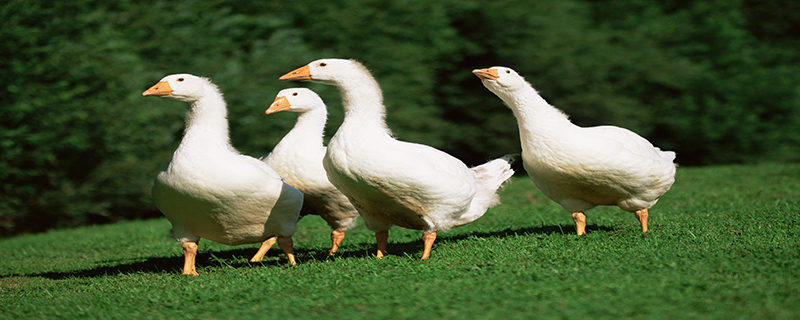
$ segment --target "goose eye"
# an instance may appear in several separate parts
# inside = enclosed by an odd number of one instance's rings
[[[509,74],[510,74],[510,70],[506,70],[506,73]]]
[[[178,82],[182,82],[186,79],[182,78],[178,78],[177,80]]]
[[[295,92],[291,95],[296,96],[299,94],[296,92]]]
[[[326,64],[328,63],[323,62],[319,63],[320,68],[321,67],[324,67],[328,65]]]

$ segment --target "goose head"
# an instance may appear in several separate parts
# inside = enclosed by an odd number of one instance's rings
[[[363,65],[355,60],[343,59],[318,59],[304,66],[294,70],[280,77],[279,80],[285,81],[288,80],[308,80],[315,82],[332,85],[338,82],[346,81],[349,78],[356,78],[364,74],[369,75],[369,73]]]
[[[142,96],[156,96],[165,97],[186,102],[193,102],[200,99],[210,84],[209,79],[187,74],[173,74],[163,78],[157,83],[142,93]]]
[[[312,90],[305,88],[288,88],[280,91],[277,95],[274,101],[264,113],[269,114],[286,110],[294,112],[302,113],[326,107],[322,99]]]
[[[484,69],[476,69],[471,72],[480,78],[484,86],[498,96],[507,96],[519,89],[530,86],[524,78],[511,68],[497,66]]]

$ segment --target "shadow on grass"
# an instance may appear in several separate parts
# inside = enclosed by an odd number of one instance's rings
[[[173,257],[161,257],[147,258],[142,261],[111,266],[98,267],[93,269],[57,272],[51,272],[24,274],[9,274],[0,276],[0,278],[17,277],[42,277],[57,280],[76,277],[100,277],[119,274],[127,274],[139,272],[158,274],[179,274],[183,265],[183,255]],[[285,254],[279,249],[274,248],[267,253],[261,262],[251,263],[247,261],[256,252],[258,248],[240,248],[221,251],[200,251],[196,258],[196,267],[223,267],[244,268],[259,267],[263,265],[282,266],[288,263]],[[295,250],[295,255],[303,255],[305,250]],[[278,257],[274,259],[270,257]]]
[[[0,276],[0,278],[17,277],[41,277],[58,280],[76,277],[100,277],[119,274],[128,274],[138,272],[160,274],[178,274],[183,265],[183,256],[175,257],[153,257],[138,262],[93,268],[94,269],[59,272],[51,272],[28,274],[10,274]],[[287,261],[284,253],[276,246],[269,251],[263,261],[255,263],[248,262],[249,258],[258,250],[254,247],[241,248],[219,251],[201,251],[196,258],[196,266],[201,267],[217,267],[250,268],[266,265],[277,266],[285,266]],[[471,237],[486,238],[501,238],[517,235],[542,234],[574,234],[574,225],[553,225],[536,227],[512,228],[489,232],[476,232],[449,236],[445,233],[441,233],[435,243],[457,242]],[[333,257],[328,256],[328,247],[294,250],[300,264],[331,259],[362,258],[375,256],[375,243],[361,243],[347,244],[346,239],[338,253]],[[403,256],[407,254],[414,256],[422,255],[423,247],[421,239],[399,243],[390,241],[388,249],[391,255]],[[587,231],[614,231],[611,227],[592,225],[587,225]]]
[[[560,234],[572,235],[578,237],[575,233],[575,228],[573,224],[565,225],[557,225],[534,227],[512,228],[489,232],[475,232],[450,236],[446,233],[442,233],[438,234],[432,252],[432,256],[435,252],[436,244],[462,241],[471,237],[482,238],[504,238],[509,236],[522,235],[532,235],[537,234],[541,235]],[[421,240],[402,243],[393,243],[390,241],[388,248],[389,254],[399,255],[401,256],[407,254],[421,257],[423,249],[423,241]],[[599,231],[608,232],[615,230],[614,228],[606,226],[586,225],[587,236],[591,236],[591,232],[595,232]]]

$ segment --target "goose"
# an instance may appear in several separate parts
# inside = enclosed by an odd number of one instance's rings
[[[676,155],[671,151],[662,151],[637,134],[629,130],[614,126],[581,127],[574,125],[562,111],[548,104],[524,78],[510,68],[497,66],[490,68],[472,70],[485,87],[499,97],[513,112],[518,122],[522,147],[523,166],[534,183],[547,197],[560,205],[571,213],[578,235],[585,235],[585,211],[599,205],[617,206],[623,210],[634,213],[640,223],[643,234],[647,232],[648,210],[669,190],[675,179],[676,166],[673,162]]]
[[[322,163],[326,150],[323,144],[323,133],[327,115],[326,105],[316,93],[306,88],[289,88],[280,91],[265,113],[270,114],[285,110],[297,113],[296,124],[262,160],[277,171],[283,177],[285,182],[300,190],[304,195],[304,202],[301,217],[310,214],[320,215],[332,229],[331,234],[332,245],[328,256],[333,256],[344,238],[346,231],[355,226],[358,216],[358,212],[344,195],[329,182]]]
[[[175,74],[164,77],[141,95],[164,97],[189,103],[184,135],[167,168],[157,175],[152,190],[152,195],[156,206],[172,224],[172,235],[181,244],[184,254],[183,274],[197,276],[195,261],[199,239],[203,238],[228,245],[236,245],[262,242],[261,246],[251,262],[260,261],[269,248],[276,242],[286,255],[291,265],[295,265],[292,236],[294,232],[303,200],[302,193],[284,182],[276,171],[258,159],[241,154],[234,149],[229,140],[226,105],[219,88],[207,79],[189,74]]]
[[[509,157],[500,158],[470,169],[464,163],[448,154],[429,146],[395,140],[385,122],[385,108],[381,90],[377,82],[363,65],[355,60],[337,59],[321,59],[283,75],[279,80],[308,80],[337,86],[342,95],[345,113],[343,122],[329,142],[323,162],[328,178],[353,204],[363,219],[367,228],[376,233],[377,257],[382,259],[386,254],[388,231],[393,225],[410,229],[423,230],[424,249],[421,260],[428,259],[438,231],[442,231],[474,221],[484,215],[488,208],[498,203],[496,192],[501,185],[513,175]]]

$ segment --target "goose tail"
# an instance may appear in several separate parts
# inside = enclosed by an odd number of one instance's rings
[[[471,202],[469,209],[458,220],[456,225],[462,225],[473,221],[483,216],[488,209],[500,203],[499,197],[496,193],[501,186],[514,175],[514,170],[510,167],[513,162],[513,155],[507,155],[502,157],[488,162],[470,169],[474,174],[477,182],[477,191]]]

